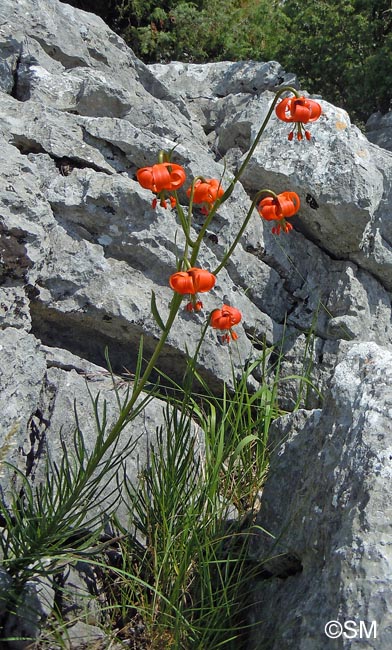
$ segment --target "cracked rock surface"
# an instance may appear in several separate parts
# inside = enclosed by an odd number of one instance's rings
[[[270,650],[297,650],[362,648],[377,650],[390,647],[392,642],[391,564],[392,552],[390,487],[392,475],[392,353],[372,343],[362,343],[353,345],[343,361],[337,365],[331,383],[331,388],[322,410],[302,411],[286,416],[273,426],[272,441],[277,450],[272,456],[270,473],[264,490],[262,507],[257,521],[269,534],[259,533],[253,545],[254,559],[263,563],[267,578],[257,584],[254,593],[255,607],[251,622],[259,625],[254,629],[252,647]],[[355,635],[349,630],[339,638],[329,639],[324,634],[325,624],[338,620],[341,624],[353,620]],[[360,636],[360,620],[369,631],[375,622],[368,639],[364,632]]]
[[[105,347],[115,373],[133,372],[141,334],[148,356],[160,333],[149,309],[152,290],[164,319],[172,294],[167,282],[176,265],[176,248],[184,245],[173,211],[151,208],[151,195],[134,181],[137,168],[155,163],[158,150],[175,148],[174,160],[185,167],[187,175],[230,178],[241,163],[270,106],[274,90],[285,84],[298,85],[295,76],[282,70],[277,62],[197,65],[179,64],[145,66],[98,17],[54,0],[3,0],[0,7],[0,442],[14,429],[14,443],[7,456],[22,470],[40,475],[39,459],[43,444],[57,453],[61,425],[71,436],[74,398],[88,421],[88,386],[93,392],[106,381]],[[227,268],[219,274],[214,290],[204,296],[206,314],[224,298],[243,312],[243,322],[238,326],[240,366],[258,357],[264,341],[283,350],[282,376],[301,374],[305,363],[312,367],[312,380],[327,400],[324,408],[316,391],[310,391],[306,405],[311,415],[299,423],[298,462],[287,462],[294,447],[286,446],[276,460],[282,498],[278,507],[288,522],[294,515],[283,488],[296,482],[301,462],[314,466],[323,443],[314,443],[308,422],[318,418],[333,428],[334,408],[338,408],[338,368],[347,368],[347,384],[357,384],[358,370],[351,352],[359,344],[387,362],[392,340],[391,313],[392,267],[392,153],[372,143],[353,125],[345,111],[322,100],[323,115],[312,127],[312,142],[287,142],[287,127],[273,117],[233,195],[219,210],[202,245],[199,264],[213,270],[233,240],[257,190],[267,186],[276,192],[292,189],[300,195],[301,207],[289,236],[274,237],[255,211]],[[366,483],[369,492],[385,489],[387,475],[375,475],[373,464],[363,467],[360,455],[347,456],[343,436],[363,436],[362,426],[377,430],[375,422],[367,423],[370,392],[347,393],[346,412],[359,413],[358,398],[365,418],[335,426],[334,469],[326,482],[324,501],[317,502],[319,527],[337,526],[335,543],[347,557],[349,535],[356,536],[359,546],[382,554],[391,541],[379,537],[373,513],[373,535],[343,508],[337,519],[327,493],[338,480],[342,495],[353,482]],[[161,369],[181,381],[187,347],[192,354],[204,321],[184,311],[180,313],[160,359]],[[215,391],[231,379],[230,353],[209,330],[199,354],[200,371]],[[324,590],[340,594],[348,602],[349,585],[357,578],[351,562],[325,563],[317,606],[326,617]],[[365,561],[360,566],[363,590],[351,589],[351,603],[370,607],[376,573]],[[136,455],[146,448],[146,431],[153,433],[162,416],[160,403],[152,403],[146,422],[137,422],[130,434],[142,434]],[[284,640],[287,648],[325,650],[325,637],[310,633],[313,623],[303,618],[299,636],[312,639],[312,646]],[[281,384],[281,406],[288,409],[295,403],[297,386],[289,381]],[[285,553],[303,562],[302,580],[306,580],[307,565],[300,551],[302,540],[296,538]],[[267,616],[272,637],[281,622],[272,604]],[[385,552],[383,581],[391,573],[392,557]],[[315,594],[302,590],[300,600],[305,611]],[[311,495],[319,478],[315,472],[305,485]],[[193,234],[201,228],[204,216],[197,214]],[[381,412],[388,394],[377,392]],[[136,459],[130,459],[129,474],[137,474]],[[381,433],[390,441],[391,432],[385,425]],[[377,650],[391,647],[382,641]],[[286,422],[275,425],[286,431]]]

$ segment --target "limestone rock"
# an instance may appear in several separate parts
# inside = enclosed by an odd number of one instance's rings
[[[390,274],[387,270],[385,262],[389,257],[388,237],[389,229],[388,221],[383,217],[384,207],[391,199],[392,153],[374,147],[356,127],[350,125],[347,113],[322,101],[323,113],[317,125],[317,133],[313,127],[313,138],[308,147],[303,147],[301,142],[286,143],[288,127],[274,118],[266,129],[265,137],[257,148],[243,177],[244,184],[253,192],[262,187],[275,187],[281,192],[289,187],[299,194],[301,201],[300,221],[296,225],[305,235],[334,257],[351,259],[378,276],[387,289],[391,290]],[[265,113],[253,105],[254,131],[260,125]],[[381,238],[375,239],[375,232],[382,226]]]
[[[275,89],[282,85],[289,85],[297,87],[298,83],[295,75],[285,72],[279,63],[273,61],[262,63],[252,61],[224,62],[197,64],[179,62],[173,62],[169,64],[153,64],[148,66],[155,78],[162,82],[182,99],[184,100],[190,111],[203,126],[207,133],[215,130],[221,119],[222,112],[226,115],[233,112],[230,105],[240,103],[251,96],[259,95],[265,91]]]
[[[33,335],[15,327],[8,327],[1,332],[0,345],[0,382],[1,386],[0,401],[1,422],[0,427],[0,446],[7,438],[9,449],[8,460],[16,461],[18,457],[17,450],[24,447],[30,443],[28,433],[34,419],[38,414],[41,393],[46,369],[45,357],[40,348],[40,343]]]
[[[371,115],[366,123],[366,135],[369,140],[375,144],[392,152],[392,111],[390,111],[383,115],[382,113],[378,112]]]
[[[392,352],[373,343],[362,343],[353,346],[344,360],[336,367],[324,409],[290,415],[275,423],[272,445],[277,447],[272,459],[270,474],[266,484],[258,523],[269,533],[260,535],[254,546],[255,559],[262,562],[267,574],[256,590],[257,612],[254,618],[259,624],[251,648],[314,650],[360,647],[387,650],[392,642],[392,602],[390,596],[390,571],[392,552],[389,524],[391,513],[390,491],[392,442],[391,414],[392,402]],[[343,624],[354,619],[358,638],[354,641],[349,629],[338,639],[328,640],[324,632],[325,625],[333,619]],[[369,639],[359,638],[360,620],[370,629],[372,621],[377,622]]]
[[[54,593],[51,576],[27,581],[18,595],[17,606],[12,602],[13,586],[12,581],[9,581],[7,592],[3,594],[8,605],[7,612],[11,611],[12,613],[3,618],[1,631],[2,639],[9,639],[9,643],[5,642],[6,646],[10,647],[14,650],[29,650],[44,623],[53,609],[54,605]]]
[[[206,64],[197,64],[180,62],[176,61],[169,64],[153,64],[148,67],[156,78],[160,80],[173,91],[180,93],[187,99],[205,97],[216,98],[225,97],[232,94],[244,93],[253,95],[259,94],[268,89],[276,88],[282,85],[292,85],[297,86],[297,81],[295,75],[285,72],[280,64],[274,61],[262,63],[253,61],[225,62],[226,61]]]
[[[171,294],[161,278],[168,278],[176,260],[173,230],[176,230],[174,214],[159,210],[154,213],[149,206],[149,195],[131,180],[137,168],[153,161],[159,148],[176,147],[177,161],[185,165],[189,175],[207,171],[221,176],[223,167],[215,162],[200,126],[182,111],[184,99],[178,96],[174,83],[169,92],[161,82],[154,81],[153,69],[144,67],[114,34],[106,39],[101,57],[91,55],[106,28],[97,18],[83,13],[83,21],[75,17],[81,14],[60,3],[58,24],[53,23],[53,13],[45,12],[45,2],[40,3],[39,39],[36,33],[37,15],[17,13],[18,24],[23,24],[27,39],[13,70],[17,98],[4,95],[0,104],[10,170],[5,180],[5,214],[9,215],[2,224],[7,247],[20,196],[25,206],[22,236],[27,241],[26,255],[14,245],[7,257],[7,281],[20,294],[20,280],[30,300],[32,331],[50,345],[64,345],[78,355],[88,354],[91,362],[104,363],[102,351],[108,342],[113,347],[113,361],[124,360],[127,365],[132,366],[132,353],[125,352],[126,347],[137,348],[139,335],[144,332],[148,351],[159,333],[149,313],[149,292],[154,287],[163,315]],[[308,205],[304,199],[297,235],[284,240],[284,253],[256,214],[250,223],[221,283],[217,285],[214,301],[223,293],[244,311],[244,331],[247,337],[241,336],[242,357],[253,357],[258,353],[252,342],[266,338],[272,344],[284,334],[288,341],[303,341],[303,329],[311,325],[311,315],[321,302],[317,359],[330,339],[337,341],[335,353],[338,353],[338,340],[358,336],[376,338],[381,344],[389,341],[389,300],[383,287],[371,278],[365,282],[372,285],[372,304],[369,304],[368,290],[359,290],[367,276],[363,274],[358,282],[358,298],[341,300],[335,286],[336,273],[345,275],[345,262],[336,263],[306,237],[304,216]],[[233,146],[245,151],[260,119],[260,106],[265,110],[271,96],[266,90],[293,79],[282,71],[278,64],[225,64],[209,67],[200,83],[208,84],[211,103],[221,102],[215,130],[217,143],[229,155]],[[228,247],[251,202],[241,187],[220,211],[207,236],[200,262],[212,269]],[[210,336],[201,352],[201,366],[213,381],[230,378],[226,349],[215,348],[215,337]],[[196,321],[181,316],[161,360],[166,371],[172,364],[174,350],[192,341],[198,326]],[[325,384],[331,365],[318,364],[317,379]],[[186,67],[190,89],[196,76],[202,77],[202,68]],[[302,260],[310,258],[318,261],[313,281]],[[23,11],[23,3],[8,9],[8,22],[16,19],[15,12]],[[71,21],[69,29],[63,31],[61,25],[65,19]],[[360,271],[351,263],[350,268],[355,278]],[[287,311],[291,311],[285,330],[283,326]],[[305,343],[298,345],[296,354],[304,351]],[[94,326],[94,340],[89,337],[89,329]],[[337,267],[331,284],[330,269]],[[70,39],[73,39],[73,59],[70,54]],[[40,218],[30,219],[33,210]],[[31,183],[40,190],[32,192]],[[16,165],[23,173],[15,173]],[[22,222],[18,213],[18,229]]]
[[[86,650],[91,647],[100,648],[104,647],[108,643],[112,645],[102,629],[96,626],[85,623],[82,621],[77,621],[67,632],[66,639],[63,640],[64,646],[67,650]],[[104,640],[107,643],[103,644]]]

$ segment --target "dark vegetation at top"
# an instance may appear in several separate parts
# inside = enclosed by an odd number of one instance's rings
[[[389,110],[392,92],[392,0],[167,0],[160,2],[153,0],[67,0],[71,5],[97,14],[126,41],[140,59],[147,63],[176,60],[194,62],[253,59],[262,61],[278,60],[286,71],[297,73],[303,88],[347,110],[354,121],[362,125],[372,113],[378,110],[385,113]]]

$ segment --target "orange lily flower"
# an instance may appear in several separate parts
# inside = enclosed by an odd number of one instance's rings
[[[242,318],[241,312],[235,308],[224,304],[221,309],[216,309],[211,313],[210,320],[210,324],[213,328],[221,330],[228,330],[223,336],[224,341],[230,342],[230,335],[233,340],[239,339],[237,333],[232,330],[232,327],[240,322]]]
[[[211,205],[224,194],[224,190],[219,180],[215,179],[197,179],[194,185],[193,203],[198,204],[204,204],[202,211],[207,214]],[[189,199],[193,188],[189,188],[186,193]]]
[[[297,213],[300,207],[300,200],[298,195],[294,192],[287,191],[277,195],[277,197],[268,196],[261,200],[258,206],[258,210],[261,217],[267,221],[271,221],[275,220],[280,222],[277,226],[272,228],[272,234],[280,234],[280,231],[287,233],[294,228],[291,224],[286,222],[286,219]]]
[[[169,162],[163,162],[152,166],[139,169],[136,174],[137,179],[141,186],[146,189],[150,189],[154,193],[160,198],[160,205],[166,209],[166,204],[165,191],[174,191],[180,188],[186,180],[185,170],[180,165]],[[169,195],[169,199],[172,207],[176,206],[176,200],[174,196]],[[158,201],[156,197],[152,204],[155,208]]]
[[[203,306],[202,302],[197,299],[197,293],[207,292],[214,287],[216,281],[216,277],[208,271],[200,268],[193,267],[185,271],[179,271],[171,275],[169,280],[170,287],[177,293],[184,295],[190,295],[191,301],[186,307],[186,311],[199,311]]]
[[[304,131],[307,140],[310,140],[311,136],[310,131],[305,129],[304,125],[317,120],[321,116],[322,109],[319,103],[313,100],[303,97],[288,97],[290,98],[285,98],[276,106],[275,111],[276,115],[281,120],[289,123],[294,122],[295,124],[292,131],[288,134],[288,139],[292,140],[294,136],[294,132],[297,131],[297,139],[302,141]]]

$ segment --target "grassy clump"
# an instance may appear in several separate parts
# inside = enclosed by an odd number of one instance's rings
[[[224,386],[221,396],[214,395],[197,371],[195,360],[191,358],[181,387],[164,376],[151,392],[165,401],[164,421],[150,445],[147,463],[141,468],[137,482],[133,483],[126,474],[124,460],[136,447],[132,440],[124,450],[114,446],[110,455],[105,455],[107,432],[106,406],[99,412],[99,397],[92,401],[97,431],[96,448],[88,454],[80,425],[76,422],[73,451],[64,446],[61,464],[47,460],[45,481],[37,485],[19,473],[20,487],[9,505],[0,505],[3,524],[1,543],[3,565],[13,580],[13,589],[7,593],[7,610],[17,616],[27,583],[52,576],[56,585],[57,612],[53,610],[51,643],[59,648],[66,637],[66,627],[75,621],[62,620],[61,604],[67,601],[67,587],[62,580],[69,566],[80,560],[92,566],[102,587],[100,606],[102,626],[119,639],[133,640],[137,648],[239,648],[246,638],[249,583],[257,569],[249,559],[248,546],[256,532],[255,519],[268,466],[268,431],[271,421],[278,416],[278,366],[269,371],[267,361],[270,350],[265,350],[261,358],[253,362],[237,377],[234,370],[231,390]],[[98,504],[109,475],[117,475],[117,484],[123,488],[121,512],[128,511],[127,521],[113,512],[106,520],[105,532],[90,512]],[[121,414],[129,396],[121,401],[120,392],[113,377]],[[44,647],[48,629],[32,647]],[[251,380],[255,371],[261,378],[256,388]]]

